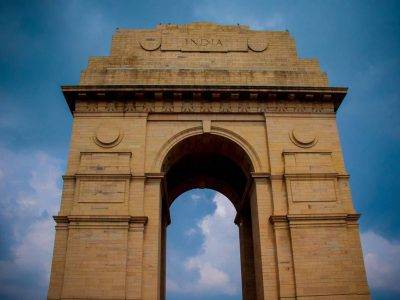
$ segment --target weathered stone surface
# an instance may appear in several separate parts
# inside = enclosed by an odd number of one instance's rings
[[[245,85],[317,86],[327,86],[327,75],[321,71],[317,61],[313,59],[298,59],[296,51],[295,42],[287,31],[254,31],[245,26],[222,26],[206,23],[194,23],[185,25],[159,25],[155,29],[141,30],[120,29],[114,34],[110,57],[92,57],[89,62],[89,66],[82,74],[80,85],[115,84],[166,84]]]
[[[210,187],[228,196],[237,210],[235,223],[239,226],[243,299],[369,299],[369,294],[360,244],[357,220],[359,216],[354,210],[336,126],[335,113],[346,93],[346,88],[328,87],[327,76],[320,70],[317,60],[298,59],[293,39],[288,32],[254,31],[245,26],[223,26],[205,23],[194,23],[185,25],[162,25],[150,30],[118,30],[114,36],[110,56],[91,58],[78,86],[64,86],[63,91],[74,118],[70,149],[59,215],[55,217],[57,226],[48,299],[165,299],[165,231],[169,221],[169,206],[180,193],[195,187]]]

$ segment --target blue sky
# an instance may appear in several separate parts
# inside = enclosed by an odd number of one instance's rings
[[[363,215],[360,221],[364,252],[371,289],[375,299],[400,299],[400,286],[396,283],[400,277],[400,209],[399,197],[400,181],[400,101],[399,97],[400,75],[400,5],[398,1],[236,1],[232,0],[182,1],[0,1],[0,287],[0,299],[42,299],[46,291],[53,236],[51,215],[56,213],[59,205],[60,178],[65,168],[72,119],[60,90],[60,84],[76,84],[89,56],[108,54],[112,35],[116,28],[151,28],[160,23],[185,23],[195,21],[211,21],[226,24],[248,24],[254,29],[288,30],[296,40],[300,57],[316,57],[329,77],[331,86],[349,86],[349,93],[338,112],[337,119],[355,206]],[[169,299],[188,299],[188,290],[208,291],[200,299],[240,299],[239,290],[233,288],[238,279],[233,275],[238,267],[238,253],[231,253],[232,264],[225,262],[218,266],[213,255],[215,246],[207,231],[207,223],[217,224],[211,228],[230,230],[225,243],[238,243],[234,223],[227,223],[232,213],[228,201],[210,191],[196,190],[181,196],[172,207],[173,223],[169,230],[168,265],[182,272],[169,273]],[[202,272],[210,272],[223,288],[217,289],[201,278]],[[206,260],[215,263],[210,267],[205,265]],[[183,291],[177,294],[177,285]]]

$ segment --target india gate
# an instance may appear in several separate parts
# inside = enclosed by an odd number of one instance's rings
[[[163,300],[166,294],[166,228],[171,223],[169,208],[179,195],[194,188],[209,188],[226,195],[236,209],[235,223],[239,229],[242,299],[370,299],[360,242],[358,224],[359,214],[354,210],[336,124],[336,113],[347,92],[346,87],[329,87],[327,75],[321,69],[317,60],[298,58],[295,42],[287,31],[255,31],[243,25],[225,26],[208,23],[193,23],[184,25],[167,24],[151,29],[118,29],[112,39],[110,56],[91,57],[78,85],[63,86],[62,90],[73,117],[71,141],[59,213],[55,216],[56,230],[48,299],[112,299]]]

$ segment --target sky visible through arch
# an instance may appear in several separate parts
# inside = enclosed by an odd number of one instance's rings
[[[306,1],[240,1],[230,0],[182,1],[47,1],[0,1],[0,255],[0,299],[43,299],[46,292],[54,232],[51,217],[58,210],[62,175],[65,169],[72,120],[60,90],[60,84],[77,84],[80,71],[86,67],[89,56],[108,55],[112,35],[116,28],[151,28],[160,23],[185,23],[195,21],[211,21],[226,24],[245,24],[254,29],[289,30],[296,41],[300,58],[318,58],[323,70],[327,72],[332,86],[349,86],[349,92],[337,115],[338,125],[355,206],[363,215],[360,221],[362,240],[369,282],[374,299],[400,299],[400,220],[399,216],[400,162],[400,101],[399,97],[400,5],[399,1]],[[209,206],[191,212],[194,221],[216,213],[215,194],[204,191],[197,192]],[[233,299],[231,294],[203,295],[203,299]],[[206,239],[199,233],[194,244],[200,247]],[[196,257],[196,253],[184,252],[185,257]],[[200,274],[200,266],[191,270]],[[199,229],[196,222],[191,227]]]
[[[230,200],[223,195],[213,190],[207,189],[193,189],[181,195],[175,200],[170,209],[171,217],[171,223],[167,229],[167,299],[184,300],[190,295],[191,299],[221,299],[237,300],[241,299],[241,277],[239,245],[239,234],[238,229],[234,222],[236,211]]]

